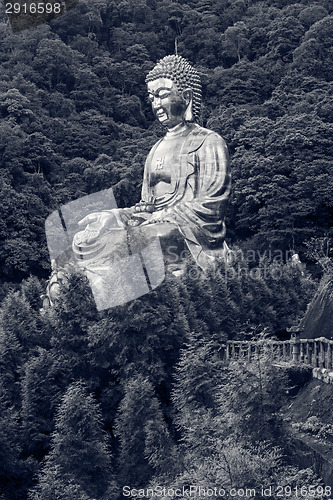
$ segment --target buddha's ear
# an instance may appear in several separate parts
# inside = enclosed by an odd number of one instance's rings
[[[185,99],[186,104],[189,104],[190,100],[191,102],[193,97],[193,92],[191,88],[187,88],[183,90],[182,94],[184,101]]]
[[[184,99],[187,106],[184,116],[185,121],[188,122],[192,122],[193,120],[193,109],[192,111],[193,103],[193,93],[192,89],[188,88],[184,90],[182,94]]]

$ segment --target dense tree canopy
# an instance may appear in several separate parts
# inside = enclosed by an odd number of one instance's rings
[[[258,376],[258,366],[235,368],[228,374],[221,359],[221,347],[228,338],[244,339],[262,330],[271,335],[292,325],[301,315],[316,285],[302,267],[276,262],[261,262],[258,267],[250,268],[239,249],[235,248],[233,261],[227,265],[223,260],[213,274],[201,273],[194,264],[189,263],[182,280],[167,272],[165,281],[153,292],[124,305],[98,313],[85,279],[79,274],[68,275],[53,306],[40,314],[38,296],[41,288],[37,278],[30,278],[22,283],[19,290],[8,293],[0,308],[0,372],[1,380],[0,419],[3,425],[0,441],[1,458],[3,462],[0,490],[9,499],[62,499],[71,494],[73,498],[117,499],[120,489],[128,484],[141,489],[156,477],[170,484],[192,464],[194,477],[199,481],[200,464],[205,463],[213,482],[213,463],[206,463],[215,448],[205,448],[205,433],[214,434],[225,450],[217,452],[222,469],[226,454],[246,454],[247,474],[258,474],[255,463],[260,452],[238,442],[241,434],[260,448],[260,441],[277,439],[279,425],[278,411],[286,393],[279,375],[269,359],[263,359]],[[242,400],[242,411],[251,413],[251,428],[243,425],[237,414],[237,404]],[[266,450],[265,467],[279,471],[279,461],[274,463],[274,453]],[[234,440],[226,439],[229,424],[233,426]],[[238,387],[246,379],[245,394]],[[232,423],[224,418],[234,413]],[[10,455],[1,451],[11,446]]]
[[[312,237],[329,235],[332,221],[331,157],[332,151],[332,20],[329,2],[256,2],[178,2],[171,0],[133,2],[81,0],[77,5],[55,21],[13,34],[1,4],[1,58],[0,111],[2,119],[0,131],[1,191],[4,202],[1,220],[1,250],[0,269],[2,280],[16,281],[32,273],[45,277],[48,266],[43,224],[47,215],[60,204],[105,187],[114,186],[118,205],[126,206],[139,197],[144,158],[161,131],[154,125],[145,94],[144,76],[157,59],[176,50],[195,64],[202,74],[204,94],[203,124],[222,134],[227,140],[232,157],[234,191],[229,216],[229,240],[255,238],[256,244],[285,250],[291,248],[303,252],[305,243]],[[101,171],[99,157],[110,158]],[[10,219],[15,210],[15,223]]]
[[[316,285],[304,266],[290,263],[290,251],[299,252],[303,260],[310,258],[317,243],[332,237],[333,200],[332,141],[333,108],[332,103],[332,4],[327,0],[236,0],[82,0],[54,21],[13,34],[3,6],[0,2],[0,241],[0,498],[6,500],[107,500],[121,498],[120,488],[131,480],[133,487],[192,484],[196,486],[278,484],[317,485],[313,472],[299,472],[283,463],[283,450],[276,448],[277,430],[281,423],[279,411],[285,395],[285,383],[267,358],[260,365],[223,367],[219,351],[226,339],[247,339],[255,333],[282,334],[302,316]],[[86,282],[80,274],[68,276],[53,307],[40,314],[40,301],[50,269],[44,224],[48,215],[70,201],[112,187],[118,206],[127,207],[139,201],[144,163],[147,153],[164,131],[154,122],[146,97],[145,76],[157,60],[176,51],[194,63],[201,75],[203,90],[202,124],[224,136],[229,146],[234,187],[227,217],[227,242],[233,249],[231,262],[219,262],[216,273],[200,273],[190,261],[181,280],[168,273],[161,287],[131,303],[98,313]]]

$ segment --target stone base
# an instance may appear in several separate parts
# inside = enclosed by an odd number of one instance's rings
[[[329,370],[324,368],[313,368],[313,377],[325,383],[329,384],[333,384],[333,370]]]

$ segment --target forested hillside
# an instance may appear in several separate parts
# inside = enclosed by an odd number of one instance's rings
[[[0,242],[0,500],[111,500],[123,497],[125,485],[135,489],[162,486],[171,489],[193,486],[205,488],[259,488],[263,485],[322,486],[311,470],[301,471],[287,463],[283,446],[285,439],[280,411],[288,390],[287,381],[267,357],[250,366],[236,365],[226,370],[220,358],[221,344],[228,338],[258,338],[283,333],[301,318],[317,284],[305,268],[286,259],[290,250],[300,253],[303,262],[331,236],[333,209],[332,124],[333,25],[332,6],[328,0],[294,2],[287,0],[187,0],[80,0],[77,6],[51,23],[13,34],[1,2],[0,9],[0,116]],[[77,274],[68,277],[54,306],[42,314],[40,299],[50,267],[44,231],[45,218],[62,204],[112,186],[119,207],[131,206],[139,200],[145,156],[164,131],[155,123],[146,97],[145,76],[158,59],[176,50],[200,70],[203,86],[202,124],[224,136],[229,146],[234,187],[227,219],[227,243],[234,248],[234,261],[227,265],[221,261],[214,275],[201,273],[189,263],[181,280],[169,273],[158,290],[120,307],[99,313],[84,279]]]
[[[278,487],[282,480],[294,485],[310,486],[316,479],[310,471],[304,473],[282,461],[284,436],[280,408],[286,397],[287,381],[267,356],[251,366],[235,365],[229,372],[221,358],[221,345],[227,338],[259,338],[294,323],[313,293],[314,285],[309,276],[293,265],[271,263],[263,266],[263,276],[252,277],[245,261],[236,260],[228,269],[228,276],[221,261],[218,273],[210,276],[190,266],[181,280],[170,274],[158,289],[136,300],[99,313],[87,284],[80,274],[70,276],[54,306],[40,314],[38,297],[42,290],[38,278],[30,278],[22,283],[19,291],[9,293],[2,304],[0,322],[0,490],[5,500],[28,498],[32,500],[110,500],[122,498],[125,486],[138,489],[160,485],[172,488],[190,485],[206,487],[256,487],[268,483]]]
[[[48,276],[49,265],[44,236],[44,221],[48,214],[62,203],[113,185],[118,206],[129,206],[138,200],[145,156],[162,131],[155,124],[147,101],[144,80],[147,72],[159,58],[174,51],[177,39],[178,53],[188,58],[201,71],[204,95],[203,124],[221,134],[228,143],[232,159],[233,195],[228,218],[228,241],[253,240],[256,248],[304,251],[304,243],[312,237],[328,236],[332,221],[332,67],[332,22],[330,1],[292,3],[288,0],[247,1],[197,1],[187,2],[135,0],[81,0],[76,7],[52,23],[13,34],[1,4],[1,72],[0,95],[1,129],[0,137],[1,163],[1,242],[0,269],[2,281],[17,281],[29,275]]]

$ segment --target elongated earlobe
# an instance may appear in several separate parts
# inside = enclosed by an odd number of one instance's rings
[[[187,122],[191,122],[194,120],[192,106],[193,108],[193,99],[192,90],[190,89],[186,89],[183,93],[184,98],[187,104],[187,107],[184,116],[184,120]]]
[[[184,120],[187,122],[192,122],[193,120],[192,103],[192,99],[188,106],[185,112],[184,116]]]

